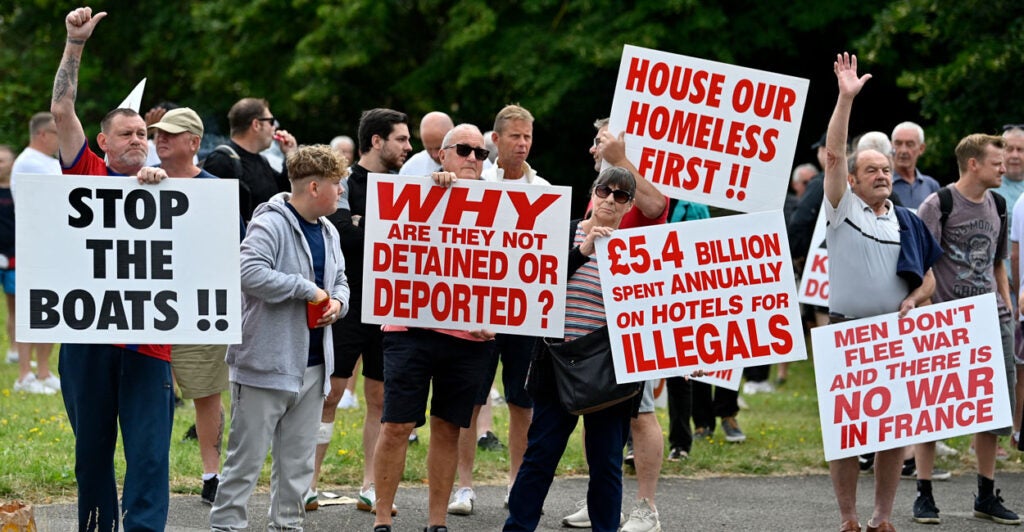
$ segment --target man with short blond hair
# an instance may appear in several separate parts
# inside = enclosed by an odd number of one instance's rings
[[[990,190],[1000,186],[1005,171],[1003,150],[1005,145],[1004,138],[974,133],[960,140],[955,150],[960,179],[938,193],[932,194],[919,206],[918,215],[947,252],[933,267],[936,284],[933,302],[945,302],[986,293],[995,293],[999,315],[1004,367],[1007,380],[1010,412],[1014,412],[1015,398],[1014,330],[1009,283],[1006,270],[1007,244],[1007,228],[1004,220],[1006,200]],[[1004,507],[998,491],[993,489],[999,436],[1010,436],[1013,428],[1007,427],[975,434],[974,446],[977,463],[978,492],[974,502],[974,516],[1005,524],[1020,524],[1018,515]],[[914,507],[915,522],[938,523],[938,510],[931,492],[931,483],[935,452],[935,442],[917,444],[916,451],[919,495]],[[941,205],[941,194],[948,194],[951,208],[946,212]],[[919,512],[919,504],[927,503],[927,512]]]

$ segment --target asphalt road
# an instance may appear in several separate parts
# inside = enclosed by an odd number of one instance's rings
[[[660,481],[657,504],[663,529],[667,531],[836,531],[839,526],[838,512],[828,475],[779,477],[665,478]],[[922,525],[911,522],[911,507],[916,494],[913,481],[903,480],[897,496],[894,524],[899,531],[963,532],[1013,529],[973,517],[973,494],[976,490],[976,476],[962,473],[945,482],[935,482],[933,488],[942,521],[942,525]],[[478,486],[476,512],[471,516],[449,516],[448,524],[451,531],[499,531],[507,513],[503,508],[504,486]],[[576,510],[575,503],[585,497],[586,478],[556,479],[547,499],[539,530],[567,530],[560,526],[560,518]],[[308,514],[305,529],[311,531],[372,531],[372,515],[356,510],[354,505],[326,506]],[[395,522],[395,531],[421,531],[427,523],[427,486],[402,487],[398,494],[399,513]],[[172,496],[167,530],[174,532],[208,530],[208,506],[201,503],[197,496]],[[35,507],[36,522],[41,532],[76,530],[75,504],[55,504]],[[1001,489],[1007,508],[1024,514],[1024,474],[999,473],[996,487]],[[265,530],[269,495],[258,492],[249,503],[250,530]],[[861,476],[858,506],[862,525],[866,525],[872,508],[873,476]],[[634,478],[626,478],[624,511],[628,512],[636,486]],[[332,490],[342,495],[355,496],[355,490]]]

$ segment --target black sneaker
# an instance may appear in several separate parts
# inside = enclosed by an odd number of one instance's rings
[[[906,479],[917,479],[916,459],[912,457],[904,461],[902,466],[901,473],[901,478]]]
[[[869,453],[858,456],[860,472],[867,472],[871,470],[874,463],[875,453]]]
[[[918,523],[927,524],[940,524],[939,511],[934,501],[933,497],[930,495],[918,495],[913,505],[913,520]]]
[[[684,450],[680,447],[672,447],[668,454],[667,460],[670,462],[677,462],[688,459],[688,452]]]
[[[184,435],[182,439],[183,442],[191,440],[197,440],[198,438],[195,424],[192,424],[189,428]]]
[[[373,532],[392,532],[392,527],[393,526],[384,524],[385,525],[378,525],[373,528]]]
[[[448,530],[446,526],[442,525],[433,525],[435,526],[426,527],[424,528],[424,532],[448,532]]]
[[[1022,522],[1017,514],[1005,508],[1002,504],[1003,500],[1000,495],[1000,490],[996,489],[994,494],[984,499],[980,499],[975,495],[974,512],[974,516],[983,519],[989,519],[999,524],[1014,525],[1018,525]]]
[[[215,476],[211,478],[203,481],[203,488],[201,494],[201,499],[203,503],[212,505],[214,502],[219,484],[219,477]]]
[[[477,444],[479,448],[488,451],[499,452],[505,450],[505,446],[492,431],[488,431],[478,439]]]

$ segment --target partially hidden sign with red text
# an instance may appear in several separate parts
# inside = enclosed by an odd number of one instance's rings
[[[627,45],[623,50],[608,128],[613,133],[625,132],[626,156],[645,177],[667,196],[744,212],[754,212],[779,209],[783,207],[808,89],[808,80],[711,61]]]
[[[567,187],[512,184],[460,180],[449,189],[436,185],[429,178],[370,173],[368,182],[364,251],[363,322],[463,330],[483,329],[524,335],[560,337],[563,333],[571,189]]]
[[[610,333],[617,379],[619,383],[690,374],[697,370],[716,371],[806,359],[806,350],[785,226],[781,211],[766,212],[615,231],[611,237],[596,240],[599,273]]]
[[[826,236],[826,224],[824,208],[819,213],[814,229],[809,248],[807,252],[798,292],[798,301],[803,304],[809,304],[827,308],[828,304],[829,285],[828,268],[828,252],[825,246]]]
[[[991,293],[915,309],[902,319],[895,313],[812,329],[814,365],[825,458],[831,460],[1011,426],[1012,421],[995,298]]]

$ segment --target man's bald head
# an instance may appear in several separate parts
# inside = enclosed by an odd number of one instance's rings
[[[453,129],[454,124],[451,118],[446,114],[442,112],[435,111],[426,114],[422,119],[420,125],[420,137],[425,149],[433,161],[440,162],[438,152],[441,148],[443,139],[447,133]]]

